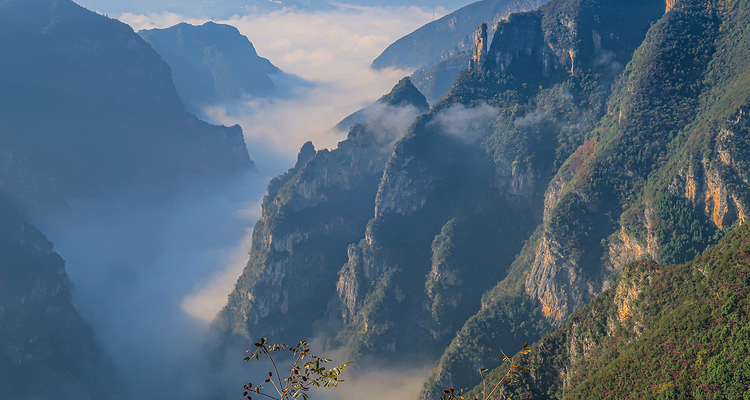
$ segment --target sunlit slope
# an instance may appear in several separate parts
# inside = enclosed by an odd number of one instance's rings
[[[538,320],[558,326],[567,321],[568,315],[614,284],[625,263],[646,257],[671,263],[689,260],[732,228],[744,221],[748,189],[741,160],[746,159],[746,103],[750,92],[745,84],[747,51],[740,43],[747,34],[747,3],[718,4],[697,2],[679,2],[654,24],[620,79],[608,103],[606,115],[558,171],[545,196],[544,222],[517,261],[514,268],[515,282],[504,282],[484,297],[482,310],[465,325],[445,354],[436,372],[436,377],[452,377],[474,365],[493,366],[500,364],[488,349],[503,345],[501,332]],[[534,338],[517,330],[516,343]],[[517,350],[511,345],[504,345],[506,351]],[[519,304],[518,295],[527,298]]]
[[[750,228],[745,225],[726,237],[692,262],[678,265],[663,265],[649,260],[626,265],[617,283],[580,310],[576,311],[562,328],[544,337],[520,363],[529,368],[519,383],[501,391],[507,394],[514,392],[516,396],[537,399],[673,399],[686,398],[709,399],[742,399],[750,396],[750,300]],[[505,372],[503,366],[490,374],[489,383],[497,381]],[[482,392],[478,386],[469,397]]]

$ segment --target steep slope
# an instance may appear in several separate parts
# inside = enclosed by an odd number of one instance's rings
[[[54,250],[48,239],[34,227],[28,224],[6,205],[4,201],[0,205],[0,347],[0,391],[4,398],[25,399],[47,397],[63,399],[121,399],[115,371],[96,343],[91,328],[76,311],[71,302],[70,283],[66,274],[64,262]]]
[[[744,225],[693,261],[682,265],[660,265],[653,261],[643,261],[626,265],[617,283],[586,306],[575,312],[562,328],[544,337],[520,363],[532,369],[524,375],[521,382],[506,389],[506,393],[514,392],[521,398],[548,399],[620,399],[624,398],[657,399],[697,398],[710,399],[740,399],[750,396],[750,299],[750,227]],[[496,381],[505,372],[502,367],[490,374],[490,382]]]
[[[535,9],[545,2],[544,0],[483,0],[468,5],[422,27],[391,44],[386,50],[373,61],[372,68],[379,69],[392,68],[416,70],[429,68],[441,61],[449,58],[463,51],[470,51],[473,46],[476,27],[483,23],[488,23],[493,28],[497,22],[506,17],[511,13]]]
[[[330,345],[344,346],[351,357],[376,354],[380,357],[398,357],[409,351],[423,352],[437,358],[461,326],[485,304],[481,295],[505,278],[506,288],[500,290],[512,307],[525,307],[515,314],[499,309],[492,317],[504,321],[499,333],[491,320],[475,320],[475,329],[503,342],[518,344],[518,336],[538,335],[549,322],[534,318],[535,301],[521,290],[523,276],[511,265],[543,218],[544,194],[550,179],[605,112],[605,101],[616,76],[643,38],[651,22],[663,15],[663,8],[647,2],[553,1],[533,12],[514,14],[498,24],[491,48],[487,51],[487,26],[480,27],[470,69],[459,74],[450,93],[410,128],[410,133],[397,144],[388,163],[376,200],[376,218],[369,223],[366,235],[341,273],[345,288],[361,288],[355,302],[349,290],[339,290],[346,327]],[[433,380],[426,397],[435,398],[446,381],[458,387],[474,386],[473,377],[451,376],[448,370],[474,361],[485,353],[457,352],[454,344]],[[377,271],[365,280],[358,271]],[[601,62],[600,54],[609,54],[608,62]],[[569,28],[559,29],[560,21],[565,21]],[[570,59],[570,53],[577,53],[575,64]],[[426,289],[404,291],[417,286]]]
[[[243,341],[245,336],[258,337],[265,335],[284,341],[300,340],[300,332],[310,332],[313,321],[327,320],[328,304],[335,296],[337,273],[347,259],[347,246],[362,237],[367,221],[372,217],[375,195],[388,156],[394,142],[404,134],[408,125],[418,114],[427,110],[426,101],[406,77],[382,100],[379,111],[366,124],[357,124],[350,131],[347,139],[339,143],[337,150],[315,152],[312,143],[304,144],[296,165],[285,174],[271,181],[263,203],[261,220],[256,224],[249,261],[227,303],[214,324],[230,340]]]
[[[253,44],[234,27],[226,25],[208,22],[199,26],[183,23],[164,29],[141,30],[137,33],[154,48],[170,66],[177,91],[184,103],[194,109],[221,100],[238,100],[244,95],[266,95],[272,93],[275,86],[269,75],[281,74],[281,71],[265,58],[258,56]]]
[[[35,190],[46,185],[55,188],[64,196],[76,196],[131,185],[173,186],[186,177],[228,174],[252,168],[240,129],[212,126],[186,112],[175,91],[168,66],[153,49],[126,25],[89,11],[68,0],[11,0],[0,3],[0,88],[0,130],[3,158],[10,165],[23,167],[21,172],[2,177],[4,193],[19,203],[28,194],[10,190],[15,188]]]
[[[496,342],[510,326],[538,321],[559,326],[567,320],[568,315],[613,285],[625,263],[645,257],[672,263],[690,259],[734,226],[744,222],[748,187],[743,177],[742,160],[746,159],[745,106],[748,100],[746,69],[747,50],[738,44],[747,36],[747,3],[719,4],[697,1],[669,3],[666,14],[653,26],[626,69],[608,103],[608,112],[586,139],[561,167],[545,195],[544,223],[517,261],[514,273],[518,278],[513,285],[502,283],[484,298],[482,310],[467,323],[443,357],[427,393],[434,393],[449,380],[482,366],[493,367],[500,362],[485,350],[500,343],[508,352],[519,344]],[[519,310],[515,296],[526,298],[526,307]],[[518,314],[531,315],[532,319],[518,318]],[[455,386],[468,387],[467,381],[461,381]],[[516,295],[506,294],[513,287]]]

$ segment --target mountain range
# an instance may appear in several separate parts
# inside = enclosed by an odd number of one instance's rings
[[[402,79],[374,105],[338,125],[349,132],[336,148],[317,150],[311,141],[302,145],[294,167],[271,181],[253,234],[249,260],[213,325],[220,362],[228,349],[243,348],[257,338],[290,343],[312,338],[354,363],[354,372],[432,366],[419,399],[438,400],[449,387],[479,396],[485,385],[494,387],[508,370],[507,357],[531,343],[530,352],[517,358],[526,369],[499,393],[525,399],[634,398],[673,399],[738,399],[750,397],[748,228],[750,137],[750,0],[551,0],[543,4],[485,0],[463,8],[453,17],[430,24],[396,43],[372,64],[376,67],[400,66],[411,52],[415,68],[431,72]],[[64,263],[44,234],[26,221],[47,207],[75,197],[122,193],[134,187],[174,188],[182,182],[214,179],[253,169],[239,127],[213,127],[184,110],[168,65],[147,42],[125,25],[64,0],[0,1],[0,55],[0,87],[0,155],[0,328],[0,383],[5,395],[17,398],[119,398],[122,382],[92,330],[74,308]],[[208,58],[192,57],[196,65],[215,68],[210,50]],[[449,89],[429,76],[445,81],[455,74]],[[191,27],[180,25],[171,33],[185,34]],[[235,38],[237,32],[210,24]]]
[[[420,397],[437,400],[448,386],[469,390],[481,382],[478,369],[501,367],[504,353],[516,352],[526,342],[561,343],[554,349],[534,347],[547,376],[530,375],[519,395],[576,398],[587,396],[618,398],[629,388],[618,371],[635,371],[638,360],[624,339],[606,353],[604,336],[578,336],[584,327],[606,327],[592,310],[613,294],[622,308],[622,291],[647,293],[644,280],[628,281],[633,262],[648,258],[647,266],[688,262],[745,222],[748,192],[745,138],[748,97],[746,78],[748,56],[743,46],[750,9],[745,2],[552,0],[535,10],[511,14],[494,25],[480,24],[465,68],[455,78],[448,93],[412,122],[405,136],[395,143],[381,171],[372,173],[379,185],[352,202],[347,192],[319,192],[335,177],[359,173],[363,155],[354,163],[313,162],[301,156],[295,169],[303,172],[299,179],[286,175],[271,184],[249,262],[216,326],[231,344],[248,337],[267,336],[289,341],[305,332],[326,337],[328,349],[342,349],[347,358],[373,365],[428,358],[437,364]],[[707,361],[699,364],[706,372],[661,372],[664,397],[706,393],[707,398],[725,398],[721,393],[745,393],[747,358],[732,350],[738,376]],[[636,329],[622,338],[663,337],[663,332],[645,323],[611,329]],[[745,321],[747,309],[741,284],[727,307]],[[339,230],[346,227],[360,238],[336,243],[322,238]],[[707,357],[723,357],[724,347],[712,347],[707,336],[701,336]],[[674,294],[673,308],[691,299],[688,286]],[[369,202],[369,222],[347,225],[349,212],[366,216]],[[745,325],[724,334],[739,346]],[[685,335],[697,335],[698,325],[682,325]],[[316,211],[324,203],[337,204],[333,213]],[[734,273],[742,283],[747,270],[739,263]],[[662,316],[667,310],[649,309],[649,318]],[[718,327],[729,322],[714,315]]]
[[[137,33],[156,50],[169,65],[174,83],[181,100],[193,112],[199,111],[203,107],[223,101],[236,101],[250,95],[261,96],[273,94],[276,86],[270,77],[283,73],[268,60],[259,56],[251,42],[234,27],[209,21],[200,26],[181,23],[166,29],[141,30]]]

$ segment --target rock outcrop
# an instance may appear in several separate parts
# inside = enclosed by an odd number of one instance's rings
[[[487,23],[482,23],[479,28],[476,34],[476,39],[472,57],[469,64],[469,70],[472,72],[481,72],[484,66],[487,57],[488,49]]]

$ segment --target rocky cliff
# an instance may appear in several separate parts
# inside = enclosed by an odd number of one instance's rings
[[[567,399],[671,398],[689,397],[718,398],[740,398],[749,392],[746,376],[750,373],[747,344],[749,337],[747,308],[750,283],[746,249],[750,240],[748,226],[743,226],[692,262],[681,265],[662,265],[652,261],[641,261],[627,265],[615,284],[583,308],[575,312],[563,327],[544,337],[520,362],[529,368],[519,383],[501,389],[501,394],[538,399]],[[489,382],[495,382],[506,372],[502,366],[489,374]],[[468,396],[480,393],[482,388],[475,388]]]
[[[65,271],[65,264],[46,237],[33,226],[28,224],[2,201],[0,208],[0,389],[4,398],[25,399],[45,397],[68,399],[122,399],[115,370],[94,339],[93,331],[76,310],[71,302],[71,284]]]
[[[375,194],[372,214],[357,242],[338,253],[344,264],[335,277],[335,297],[325,299],[332,336],[327,346],[343,349],[350,359],[384,359],[395,362],[422,357],[439,361],[420,398],[437,400],[445,387],[469,389],[480,382],[479,368],[495,368],[503,362],[501,349],[508,354],[568,321],[569,316],[604,293],[613,298],[614,309],[601,332],[630,324],[638,335],[649,327],[637,301],[652,283],[648,273],[631,275],[628,264],[644,258],[675,265],[691,259],[747,220],[747,161],[748,49],[741,45],[750,35],[746,2],[720,4],[699,0],[678,1],[667,6],[662,1],[594,1],[554,0],[534,11],[514,14],[498,23],[488,49],[480,27],[471,67],[458,74],[449,92],[412,124],[406,135],[393,146]],[[580,361],[597,351],[600,342],[583,333],[571,338],[564,356]],[[556,374],[559,383],[572,378]]]
[[[372,216],[375,194],[393,143],[404,134],[408,123],[427,108],[426,100],[406,78],[397,85],[392,92],[382,98],[377,111],[367,123],[355,125],[335,150],[315,151],[311,142],[304,145],[294,168],[271,182],[263,205],[262,216],[253,233],[253,246],[248,265],[230,297],[229,303],[216,320],[219,328],[238,341],[248,334],[252,337],[267,335],[290,341],[299,340],[299,332],[309,330],[310,321],[329,320],[327,303],[335,297],[338,271],[346,261],[346,247],[362,236],[367,222]]]
[[[546,2],[542,0],[483,0],[468,5],[456,11],[426,25],[393,43],[371,64],[374,69],[393,68],[416,70],[428,68],[459,53],[472,50],[475,40],[474,32],[481,23],[488,23],[491,34],[497,22],[505,18],[512,13],[535,9]]]

